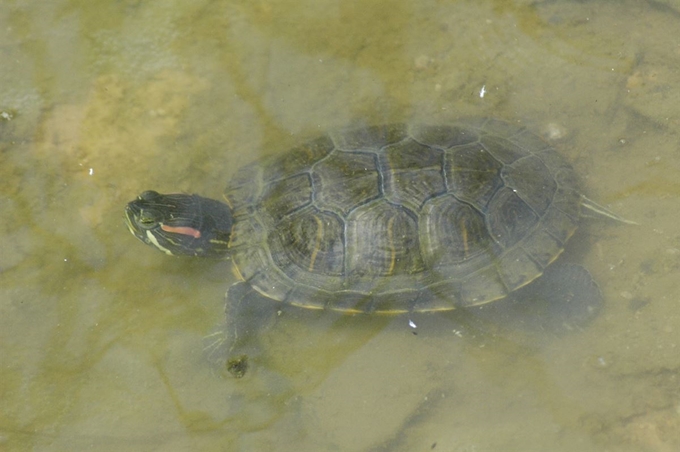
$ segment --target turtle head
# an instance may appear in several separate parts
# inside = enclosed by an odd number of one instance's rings
[[[161,194],[154,191],[145,191],[126,206],[126,220],[129,230],[140,240],[170,255],[186,255],[206,257],[220,257],[226,254],[233,223],[233,218],[230,208],[224,203],[196,195],[180,194]]]

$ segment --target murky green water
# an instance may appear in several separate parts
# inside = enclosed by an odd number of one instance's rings
[[[102,0],[9,1],[0,4],[0,443],[2,450],[412,451],[585,450],[671,451],[680,449],[680,282],[679,175],[680,167],[680,4],[673,2],[340,1]],[[143,189],[195,192],[217,197],[232,174],[259,155],[281,151],[328,128],[354,122],[409,120],[440,122],[467,115],[490,116],[519,121],[552,141],[584,177],[590,195],[640,226],[593,222],[575,241],[571,256],[583,262],[599,283],[605,299],[604,311],[585,329],[566,334],[460,330],[452,316],[416,318],[417,336],[404,318],[328,318],[303,315],[284,319],[261,336],[267,352],[243,380],[230,379],[207,358],[204,348],[222,320],[223,293],[233,280],[228,263],[168,258],[138,243],[124,227],[123,206]]]

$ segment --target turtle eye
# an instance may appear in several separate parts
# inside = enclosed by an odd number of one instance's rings
[[[138,197],[138,199],[142,201],[151,201],[156,199],[160,197],[160,194],[157,192],[152,190],[148,190],[141,193]]]
[[[154,215],[153,215],[146,211],[141,211],[138,218],[138,223],[139,223],[144,226],[148,227],[154,225],[157,221]]]

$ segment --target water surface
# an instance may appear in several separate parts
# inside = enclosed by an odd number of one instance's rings
[[[0,449],[45,451],[78,450],[372,451],[619,450],[671,451],[680,449],[680,353],[680,287],[679,174],[680,87],[680,9],[674,2],[374,1],[224,1],[54,0],[49,2],[9,1],[0,6],[0,215]],[[230,379],[205,356],[206,337],[220,328],[225,290],[233,280],[228,263],[168,258],[138,243],[125,228],[122,207],[142,190],[195,192],[216,198],[239,166],[342,124],[410,120],[442,123],[467,115],[498,117],[523,124],[552,142],[582,175],[587,194],[639,226],[589,221],[564,257],[582,262],[598,282],[604,297],[603,311],[591,324],[568,333],[462,328],[453,316],[425,316],[410,318],[331,318],[291,315],[261,336],[266,351],[261,364],[241,380]]]

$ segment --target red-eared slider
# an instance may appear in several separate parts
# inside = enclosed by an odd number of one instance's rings
[[[521,127],[493,119],[465,119],[446,125],[384,125],[345,130],[325,135],[277,156],[254,163],[238,171],[224,193],[224,202],[186,194],[162,194],[147,190],[127,206],[126,213],[129,230],[142,241],[170,255],[230,256],[240,282],[230,289],[227,298],[241,300],[257,293],[268,299],[303,307],[358,313],[398,313],[448,310],[485,304],[502,298],[540,277],[562,251],[579,224],[582,207],[600,209],[582,196],[574,170],[547,142]]]

